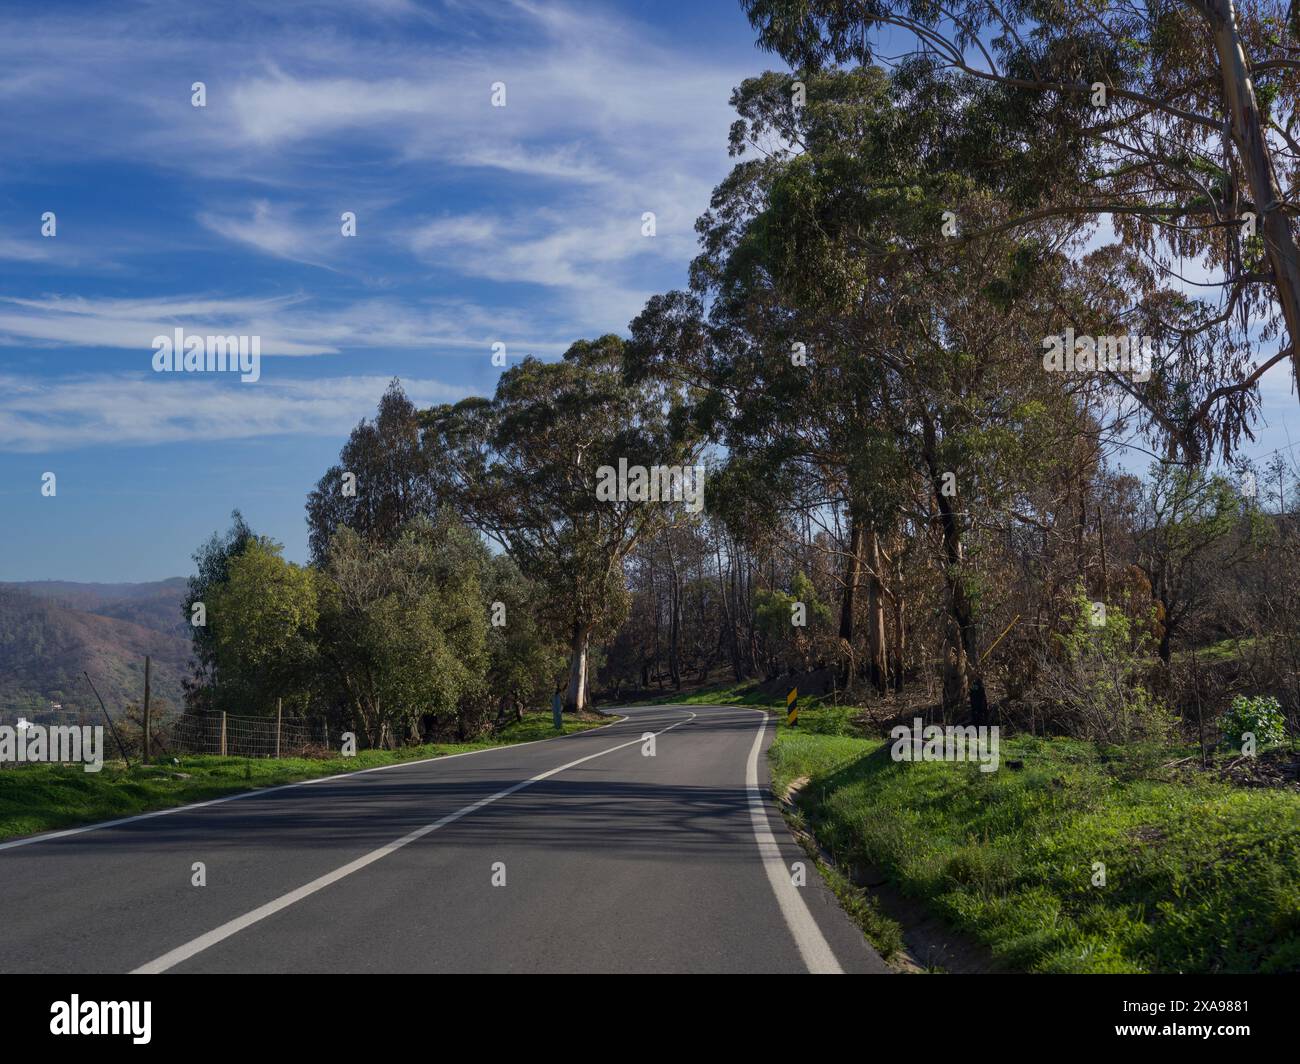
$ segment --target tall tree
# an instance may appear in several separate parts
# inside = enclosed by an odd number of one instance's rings
[[[350,528],[373,542],[392,543],[406,524],[420,516],[432,518],[437,506],[430,477],[429,456],[421,447],[418,412],[395,378],[381,398],[375,420],[363,420],[352,432],[340,452],[340,460],[325,473],[307,499],[310,551],[317,562],[323,561],[332,536],[341,527]]]
[[[1174,466],[1157,465],[1152,468],[1142,494],[1134,537],[1139,565],[1147,579],[1159,610],[1160,636],[1158,649],[1161,660],[1168,666],[1174,640],[1210,599],[1212,582],[1205,578],[1205,569],[1212,559],[1219,570],[1226,570],[1252,551],[1265,525],[1256,509],[1249,509],[1243,520],[1237,495],[1226,478]]]
[[[282,556],[282,545],[259,537],[230,559],[224,579],[208,591],[207,611],[220,680],[215,706],[243,713],[265,714],[274,711],[276,698],[288,698],[291,712],[306,709],[315,654],[315,630],[317,618],[317,595],[313,571],[288,563]]]
[[[455,718],[467,699],[480,695],[489,666],[488,634],[489,614],[480,580],[484,549],[471,532],[445,515],[433,524],[420,519],[403,529],[390,545],[371,543],[349,528],[341,528],[330,542],[321,574],[319,623],[322,654],[371,746],[384,747],[418,737],[438,722]]]
[[[573,344],[558,363],[545,363],[529,357],[500,376],[493,399],[474,398],[426,412],[424,443],[443,493],[473,525],[494,539],[541,588],[551,621],[564,633],[570,658],[565,706],[568,711],[582,710],[587,699],[589,651],[594,637],[621,621],[627,602],[623,563],[636,544],[667,525],[683,504],[630,497],[608,499],[599,489],[612,471],[679,467],[694,463],[697,449],[685,420],[677,415],[677,391],[670,386],[632,385],[624,376],[623,341],[613,335]]]
[[[788,484],[808,514],[828,505],[842,505],[850,522],[841,631],[851,632],[853,601],[862,571],[868,571],[868,659],[878,687],[888,667],[884,636],[885,568],[878,543],[904,515],[919,482],[921,509],[912,519],[935,530],[952,623],[953,700],[969,698],[973,717],[982,721],[986,707],[978,669],[978,595],[968,557],[967,538],[984,513],[1007,504],[1021,484],[1040,473],[1078,423],[1077,405],[1062,379],[1040,369],[1041,338],[1054,332],[1058,314],[1050,294],[1061,271],[1054,244],[1069,228],[1061,222],[1042,223],[1033,234],[1012,234],[995,223],[1004,212],[992,193],[947,163],[966,141],[963,108],[942,83],[868,69],[821,74],[796,87],[789,76],[770,74],[746,82],[732,98],[742,117],[731,129],[734,154],[773,140],[757,159],[739,163],[715,193],[711,209],[699,222],[704,250],[691,269],[695,292],[655,298],[631,328],[641,373],[702,379],[696,417],[720,430],[733,470],[756,486],[750,506],[782,506],[772,487]],[[937,241],[945,210],[991,230],[982,240],[958,246]],[[922,93],[931,107],[915,106]]]
[[[1111,218],[1121,238],[1168,280],[1181,283],[1188,257],[1214,272],[1218,299],[1203,307],[1184,331],[1213,333],[1214,378],[1191,405],[1196,419],[1211,419],[1220,404],[1237,404],[1220,416],[1240,418],[1242,396],[1252,394],[1263,371],[1289,357],[1300,379],[1300,260],[1296,232],[1300,153],[1293,131],[1300,88],[1300,19],[1279,0],[1164,0],[1148,4],[1085,0],[1046,4],[1028,0],[960,0],[944,6],[925,0],[741,0],[761,43],[800,69],[815,69],[829,62],[870,62],[883,34],[892,53],[902,43],[926,64],[957,72],[985,118],[986,152],[977,163],[1005,192],[1013,213],[996,224],[1015,227],[1055,216]],[[1266,317],[1263,340],[1277,338],[1276,351],[1254,365],[1245,356],[1253,314]],[[1230,446],[1240,426],[1229,426],[1220,438]],[[1199,376],[1190,374],[1184,385],[1191,391]]]
[[[213,695],[218,676],[217,640],[214,630],[207,622],[208,601],[214,591],[228,580],[231,563],[258,539],[239,511],[235,509],[232,513],[232,524],[225,534],[214,533],[193,555],[197,572],[187,579],[187,589],[181,608],[192,638],[191,676],[184,681],[186,705],[191,710],[211,709]]]

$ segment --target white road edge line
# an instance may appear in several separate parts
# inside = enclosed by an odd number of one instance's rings
[[[747,788],[754,833],[766,871],[784,918],[806,967],[813,974],[843,974],[843,970],[812,915],[799,889],[793,884],[790,869],[786,867],[770,825],[766,805],[758,785],[758,757],[768,720],[767,712],[759,710],[763,718],[757,731],[750,751],[747,768]]]
[[[157,974],[165,971],[258,922],[282,910],[446,825],[462,818],[492,803],[557,774],[586,762],[643,742],[642,736],[625,743],[581,758],[527,779],[443,817],[379,848],[202,935],[133,970],[130,974]],[[693,720],[698,715],[689,711],[689,716],[653,734],[657,736]]]
[[[573,733],[520,743],[491,746],[476,750],[378,766],[246,791],[218,798],[96,823],[90,825],[44,833],[6,842],[0,843],[0,851],[76,835],[144,820],[203,808],[305,786],[320,784],[365,774],[432,763],[563,739],[598,733],[616,725],[630,721],[631,717],[623,717],[606,725]],[[631,708],[659,708],[655,707],[626,707]]]

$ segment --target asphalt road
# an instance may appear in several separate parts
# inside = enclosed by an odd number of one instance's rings
[[[0,972],[883,972],[887,968],[842,911],[788,831],[770,796],[766,755],[773,728],[759,712],[739,708],[658,706],[623,710],[626,722],[557,739],[328,778],[103,825],[0,844]],[[793,885],[791,866],[807,865],[807,885]],[[207,885],[193,886],[195,862],[203,862]],[[656,732],[654,757],[643,753],[645,732]]]

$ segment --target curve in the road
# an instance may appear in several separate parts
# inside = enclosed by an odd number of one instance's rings
[[[767,714],[746,707],[630,707],[616,724],[569,736],[328,777],[0,844],[7,917],[0,924],[0,971],[591,971],[888,972],[815,872],[796,886],[791,866],[807,861],[767,793]],[[206,859],[207,887],[192,886],[188,871],[195,856]],[[510,868],[507,888],[489,886],[485,870]]]

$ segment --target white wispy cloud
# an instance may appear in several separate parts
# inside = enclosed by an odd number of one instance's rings
[[[440,270],[466,277],[542,286],[571,313],[571,336],[627,324],[609,316],[635,308],[669,276],[679,277],[695,246],[691,224],[729,164],[724,153],[730,88],[755,69],[664,37],[655,26],[592,8],[550,3],[450,3],[438,6],[392,0],[366,6],[304,1],[279,6],[276,18],[254,6],[233,4],[228,17],[194,7],[139,2],[102,14],[0,15],[1,132],[22,137],[24,166],[112,158],[181,173],[196,199],[194,219],[214,237],[262,255],[369,276],[380,269],[355,246],[343,253],[337,234],[338,211],[365,202],[367,234],[387,234],[385,272],[420,270],[433,225],[449,226],[456,210],[429,210],[429,183],[477,181],[501,215],[460,245],[475,252],[461,272],[455,259],[438,261]],[[630,238],[647,209],[658,215],[660,234],[653,243]],[[190,106],[190,81],[206,81],[208,107]],[[491,84],[507,83],[507,107],[491,107]],[[336,23],[343,16],[368,20],[363,33],[349,33]],[[166,41],[165,70],[154,63],[147,41]],[[402,250],[417,257],[403,266],[390,260]],[[419,34],[433,22],[446,32]],[[487,208],[474,204],[469,225]]]
[[[21,240],[10,237],[0,237],[0,260],[5,260],[25,262],[35,262],[48,261],[51,257],[51,248],[47,245],[43,245],[35,240]]]
[[[136,446],[192,441],[218,441],[282,435],[344,436],[362,418],[371,416],[390,378],[374,375],[308,380],[263,380],[253,385],[218,380],[202,375],[122,375],[88,374],[50,379],[0,375],[0,450],[27,452],[67,451],[95,445]],[[462,399],[468,391],[433,379],[402,380],[409,397],[421,406]]]
[[[0,299],[0,344],[25,344],[32,341],[80,347],[103,347],[151,352],[153,338],[179,327],[194,333],[232,333],[260,336],[262,355],[300,356],[330,353],[339,350],[330,344],[294,339],[276,328],[274,314],[297,301],[291,299],[257,300],[170,299],[154,301],[69,298],[56,296],[43,299]]]
[[[54,296],[37,299],[0,298],[0,346],[31,346],[34,341],[46,346],[103,347],[139,351],[143,357],[151,355],[153,338],[181,327],[187,332],[259,336],[264,356],[305,356],[385,348],[441,350],[454,349],[490,351],[491,344],[500,339],[542,355],[562,353],[566,341],[538,330],[527,314],[484,308],[468,301],[430,299],[422,302],[372,298],[321,309],[319,301],[303,295],[258,299],[224,299],[207,296],[119,299]]]
[[[251,213],[242,217],[201,210],[197,217],[201,224],[218,235],[270,255],[315,266],[329,266],[318,253],[327,245],[328,219],[319,216],[313,223],[294,217],[289,209],[275,206],[267,199],[258,199],[251,204]],[[334,226],[332,235],[339,236],[339,230]]]

